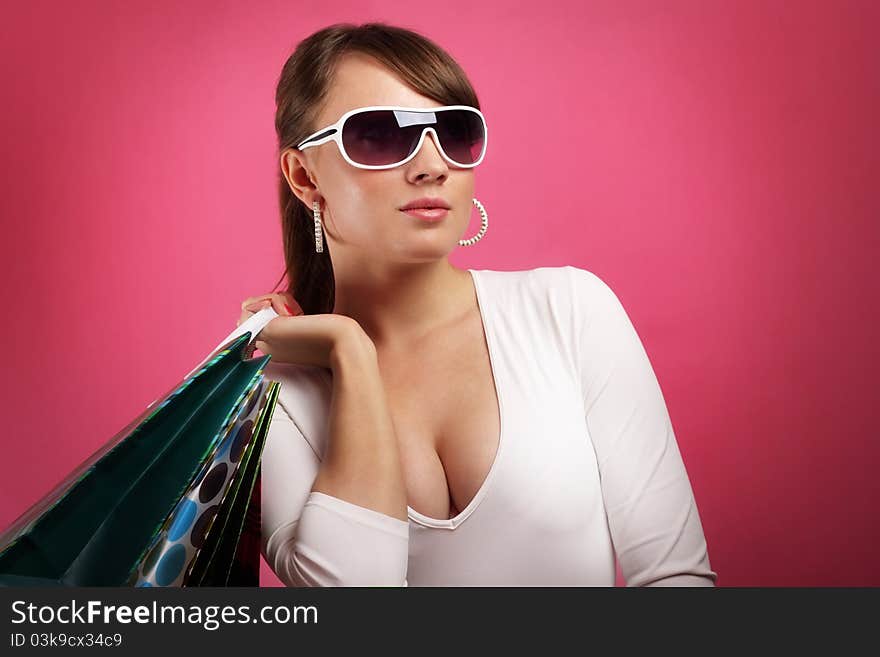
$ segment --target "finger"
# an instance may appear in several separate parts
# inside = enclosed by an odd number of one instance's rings
[[[292,316],[304,314],[304,311],[289,291],[284,290],[278,292],[277,295],[281,302],[282,307],[284,308],[284,312],[278,314],[282,314]]]
[[[300,315],[304,314],[304,311],[300,305],[293,296],[292,294],[288,293],[283,294],[285,304],[288,309],[292,315]]]
[[[287,309],[284,299],[281,295],[273,295],[271,302],[272,307],[278,315],[285,316],[289,316],[293,314],[292,312]]]
[[[255,314],[260,309],[259,307],[254,310],[243,310],[237,322],[237,326],[239,326]]]
[[[245,310],[255,312],[271,306],[277,315],[284,316],[289,316],[297,314],[294,309],[288,307],[285,301],[285,297],[279,293],[273,293],[260,300],[252,302],[250,305],[245,306]]]
[[[272,305],[271,299],[265,299],[260,301],[256,301],[251,304],[244,307],[244,310],[252,312],[256,312]]]
[[[241,307],[243,310],[248,306],[267,300],[271,297],[271,294],[262,295],[253,297],[249,297],[242,302]]]

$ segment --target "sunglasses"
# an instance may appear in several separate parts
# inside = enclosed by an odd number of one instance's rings
[[[413,158],[421,147],[427,132],[431,132],[442,156],[455,167],[473,168],[483,160],[486,150],[487,129],[483,114],[476,108],[464,105],[451,105],[431,108],[418,108],[394,106],[367,106],[348,111],[335,123],[314,133],[298,144],[299,150],[335,141],[344,159],[351,165],[363,169],[388,169],[404,164]]]

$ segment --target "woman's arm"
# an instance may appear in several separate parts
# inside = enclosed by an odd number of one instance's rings
[[[407,498],[397,441],[380,374],[376,352],[371,342],[366,338],[362,341],[354,340],[337,345],[331,356],[333,376],[333,394],[330,408],[329,445],[312,490],[322,492],[383,513],[407,522]]]
[[[262,459],[263,554],[279,578],[289,586],[405,586],[408,557],[408,527],[405,489],[395,434],[386,403],[374,350],[356,339],[333,352],[333,387],[329,421],[329,441],[322,462],[293,420],[294,415],[311,409],[297,409],[290,414],[278,398]]]
[[[573,295],[574,326],[577,333],[575,341],[588,430],[597,456],[604,502],[615,550],[628,586],[713,586],[718,576],[711,568],[700,518],[688,476],[682,460],[662,392],[644,347],[622,304],[608,285],[592,272],[569,266]]]

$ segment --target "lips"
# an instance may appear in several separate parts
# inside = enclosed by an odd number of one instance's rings
[[[440,208],[448,210],[450,206],[444,199],[436,197],[425,197],[416,199],[398,209],[405,211],[420,209],[435,209]]]
[[[444,208],[413,208],[415,209],[402,210],[407,214],[424,221],[430,221],[434,222],[439,221],[446,217],[449,211]]]

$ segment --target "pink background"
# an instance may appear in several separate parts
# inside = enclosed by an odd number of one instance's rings
[[[528,3],[446,2],[433,13],[416,2],[285,2],[28,2],[6,7],[0,51],[2,74],[2,290],[7,310],[2,337],[6,347],[2,394],[8,410],[0,473],[0,526],[4,527],[188,371],[235,326],[241,299],[271,290],[283,268],[275,192],[278,173],[273,126],[273,89],[283,61],[300,39],[331,22],[382,20],[423,31],[459,59],[478,91],[490,128],[489,152],[477,175],[477,195],[490,215],[489,233],[477,246],[457,249],[451,258],[458,267],[517,269],[572,264],[597,272],[617,292],[645,343],[663,390],[700,509],[712,563],[722,585],[880,585],[878,512],[877,351],[877,276],[868,265],[878,246],[879,5],[874,2],[627,1]],[[278,584],[264,563],[264,584]],[[467,236],[479,226],[475,211]]]

